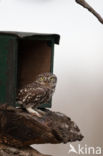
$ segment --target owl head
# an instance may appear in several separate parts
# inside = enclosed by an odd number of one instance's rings
[[[50,88],[55,89],[57,81],[57,79],[56,75],[52,74],[54,73],[50,73],[46,72],[48,73],[43,73],[38,75],[36,79],[36,82],[40,84]]]

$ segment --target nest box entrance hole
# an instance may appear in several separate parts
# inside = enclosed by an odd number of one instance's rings
[[[21,40],[19,41],[18,58],[18,84],[17,88],[21,88],[25,86],[25,85],[34,81],[37,75],[42,73],[45,72],[50,72],[51,70],[51,65],[52,51],[50,46],[49,46],[47,41],[35,40]]]
[[[26,85],[35,81],[37,75],[46,72],[52,72],[53,60],[53,55],[52,46],[50,46],[50,42],[43,40],[28,40],[22,39],[24,40],[19,40],[18,47],[18,57],[17,74],[17,91],[22,88]],[[50,101],[49,105],[47,104],[46,106],[50,107],[51,103]]]

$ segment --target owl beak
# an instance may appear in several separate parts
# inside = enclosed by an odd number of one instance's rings
[[[50,87],[49,83],[46,82],[45,85],[46,87]]]

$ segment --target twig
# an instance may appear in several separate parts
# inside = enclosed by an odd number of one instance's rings
[[[96,11],[84,0],[75,0],[76,2],[82,6],[90,11],[103,25],[103,19],[99,13],[96,12],[98,11]]]

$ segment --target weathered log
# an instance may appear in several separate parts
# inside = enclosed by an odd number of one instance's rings
[[[11,147],[4,145],[0,145],[0,156],[49,156],[51,155],[46,155],[42,154],[36,150],[32,148],[29,147],[27,148],[28,147],[24,148],[19,149],[17,148]]]
[[[55,112],[45,109],[42,110],[41,117],[34,116],[33,114],[30,114],[24,110],[20,109],[19,109],[5,105],[2,105],[0,108],[0,142],[1,144],[5,144],[9,146],[18,147],[24,147],[33,144],[53,143],[54,144],[60,143],[64,143],[76,141],[80,141],[84,138],[83,137],[80,133],[80,131],[76,124],[68,117],[65,115],[61,113]]]

